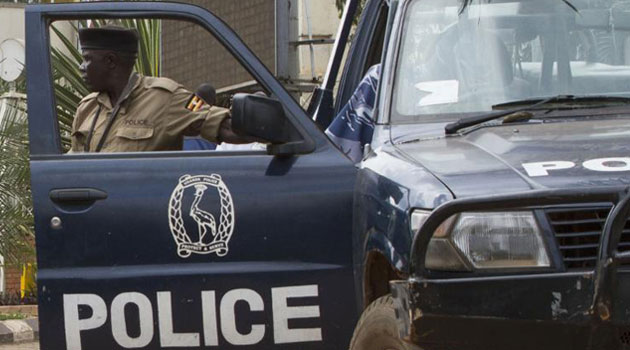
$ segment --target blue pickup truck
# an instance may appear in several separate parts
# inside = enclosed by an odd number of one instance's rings
[[[204,9],[188,4],[153,2],[113,2],[27,6],[26,12],[28,105],[32,185],[39,273],[38,289],[41,349],[369,349],[626,349],[630,347],[629,296],[630,226],[626,224],[630,206],[630,6],[620,1],[519,0],[513,1],[397,0],[348,1],[327,76],[305,112],[224,21]],[[64,154],[58,127],[49,44],[49,25],[55,21],[94,18],[160,18],[186,21],[202,27],[224,46],[270,96],[239,94],[233,97],[232,113],[234,129],[270,142],[266,150],[89,154]],[[369,67],[381,64],[372,125],[374,138],[364,146],[362,161],[355,165],[322,132],[347,102]],[[190,208],[214,215],[216,223],[212,241],[199,239],[200,227],[188,217]],[[363,11],[344,66],[340,63],[355,12],[360,6]]]

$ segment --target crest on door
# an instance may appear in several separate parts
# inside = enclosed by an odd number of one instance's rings
[[[177,246],[177,252],[180,257],[185,258],[189,257],[193,254],[215,254],[221,258],[229,253],[229,241],[233,233],[235,216],[232,198],[229,190],[218,174],[210,175],[185,175],[181,177],[170,198],[169,205],[169,223],[171,232]],[[203,207],[204,198],[211,196],[220,204],[220,212],[213,212]],[[183,212],[190,216],[196,224],[195,231],[187,232],[183,216]],[[193,199],[190,207],[181,208],[185,199]]]

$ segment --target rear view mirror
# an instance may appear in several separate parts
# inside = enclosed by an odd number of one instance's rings
[[[302,136],[286,115],[282,104],[277,100],[264,96],[240,93],[234,95],[232,106],[232,128],[238,134],[252,136],[269,142],[268,151],[270,154],[281,155],[289,155],[299,153],[310,153],[314,148],[311,140]]]
[[[288,122],[283,108],[280,102],[265,96],[246,94],[236,94],[233,99],[232,110],[232,127],[238,133],[256,137],[267,141],[273,144],[279,144],[289,142],[293,139],[291,134],[293,130]]]

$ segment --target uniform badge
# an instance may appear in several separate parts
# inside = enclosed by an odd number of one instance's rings
[[[227,187],[218,174],[210,175],[185,175],[181,177],[170,198],[169,205],[169,223],[171,232],[177,246],[177,252],[180,257],[186,258],[194,254],[211,254],[215,253],[220,257],[227,255],[229,249],[228,244],[233,232],[235,216],[233,203],[231,195]],[[208,189],[214,189],[218,195],[220,210],[220,218],[218,223],[213,214],[202,207],[203,199]],[[192,199],[188,215],[195,221],[198,235],[191,235],[187,233],[182,214],[182,202],[187,198]]]
[[[202,99],[195,94],[193,94],[186,103],[186,107],[185,108],[191,111],[195,112],[202,108],[205,103]]]

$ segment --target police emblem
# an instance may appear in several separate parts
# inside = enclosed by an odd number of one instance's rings
[[[218,174],[210,175],[185,175],[181,177],[171,196],[169,203],[169,223],[171,232],[177,246],[177,252],[180,257],[187,258],[193,253],[198,254],[209,254],[216,253],[220,258],[228,253],[228,243],[233,232],[235,218],[232,197],[227,187]],[[182,200],[187,189],[194,189],[194,197],[190,209],[189,215],[197,223],[198,235],[194,240],[186,231],[182,214]],[[201,201],[208,188],[215,188],[219,194],[221,211],[218,226],[214,216],[211,213],[200,208]]]

